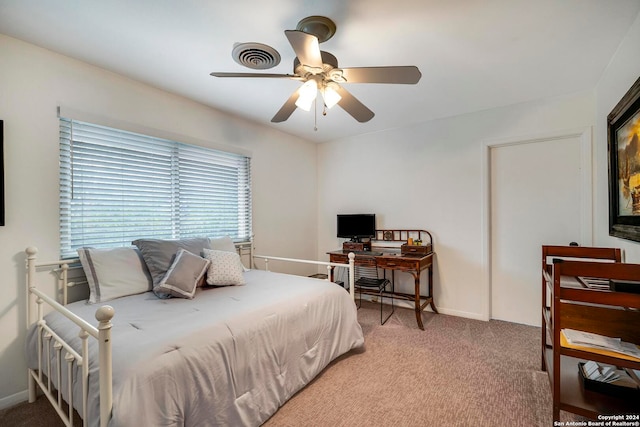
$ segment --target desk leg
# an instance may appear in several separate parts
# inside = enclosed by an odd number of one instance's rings
[[[416,272],[411,272],[414,278],[415,286],[415,294],[414,307],[416,318],[417,323],[420,329],[424,331],[424,326],[422,320],[421,312],[422,312],[421,308],[420,287],[420,271]]]
[[[431,299],[430,305],[433,311],[437,314],[438,314],[437,308],[436,308],[433,295],[433,266],[430,266],[428,270],[428,278],[429,296]]]

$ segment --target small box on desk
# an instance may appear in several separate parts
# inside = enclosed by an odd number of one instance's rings
[[[401,254],[405,255],[406,254],[411,254],[426,255],[432,252],[432,247],[430,243],[424,245],[413,245],[403,244],[401,247]]]
[[[371,251],[371,242],[344,242],[343,245],[343,251]]]

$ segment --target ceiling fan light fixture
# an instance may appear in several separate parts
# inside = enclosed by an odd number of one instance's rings
[[[302,82],[301,86],[293,92],[271,120],[274,123],[280,123],[288,119],[297,107],[309,112],[317,99],[317,93],[321,92],[323,99],[323,112],[337,104],[357,121],[361,123],[367,122],[374,117],[374,113],[342,86],[343,83],[417,84],[422,76],[417,66],[390,66],[339,68],[337,58],[332,54],[320,49],[319,44],[329,39],[335,31],[335,25],[329,18],[318,16],[311,16],[300,21],[296,30],[284,30],[285,35],[295,54],[293,65],[294,74],[259,73],[215,72],[209,73],[215,77],[233,77],[290,79]],[[267,57],[276,56],[277,52],[267,52],[266,47],[253,44],[239,44],[235,46],[237,59],[243,58],[250,68],[258,68]]]
[[[321,92],[326,108],[330,109],[338,103],[342,98],[335,88],[333,83],[328,83]]]
[[[316,80],[309,80],[300,87],[298,91],[299,95],[297,101],[296,99],[295,105],[305,111],[310,111],[312,105],[314,100],[316,99],[318,90]]]
[[[328,76],[332,81],[342,83],[346,83],[347,81],[345,77],[344,78],[343,70],[338,68],[333,68],[328,72]]]

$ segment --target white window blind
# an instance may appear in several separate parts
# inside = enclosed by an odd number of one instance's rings
[[[158,138],[68,119],[60,118],[60,235],[62,257],[74,257],[78,248],[88,246],[98,248],[130,245],[133,240],[140,238],[173,239],[191,237],[222,237],[228,235],[237,241],[248,241],[251,235],[250,157]]]

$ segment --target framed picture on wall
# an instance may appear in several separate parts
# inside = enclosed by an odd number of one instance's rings
[[[640,242],[640,77],[624,96],[607,117],[608,135],[609,172],[609,235],[617,237]]]

